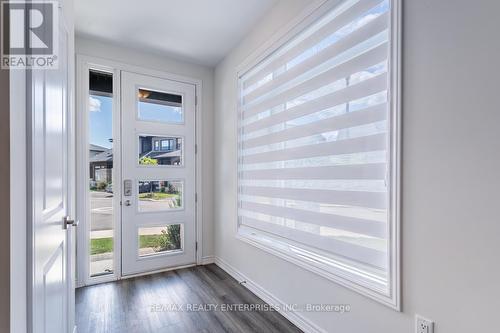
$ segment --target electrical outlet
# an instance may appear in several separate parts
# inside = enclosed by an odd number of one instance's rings
[[[422,317],[418,315],[416,315],[416,333],[434,333],[434,322],[428,319]]]

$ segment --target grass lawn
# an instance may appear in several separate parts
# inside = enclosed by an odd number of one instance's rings
[[[179,196],[179,194],[175,194],[165,193],[157,192],[159,193],[143,193],[139,194],[139,199],[148,199],[159,200],[169,198],[178,198]]]
[[[97,239],[91,239],[91,255],[109,253],[113,251],[113,238],[101,238]],[[154,247],[158,247],[158,239],[161,237],[158,235],[142,235],[139,240],[140,244],[140,248]]]
[[[100,238],[98,239],[91,239],[91,255],[106,253],[114,251],[113,250],[113,238]]]
[[[139,238],[139,246],[140,248],[144,248],[153,247],[153,248],[158,246],[158,241],[160,237],[159,235],[141,235]]]

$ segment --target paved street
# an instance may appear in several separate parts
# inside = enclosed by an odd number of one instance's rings
[[[109,230],[113,228],[113,215],[112,204],[113,194],[103,192],[91,191],[91,231]]]
[[[152,200],[148,199],[142,200],[139,203],[139,207],[140,211],[148,212],[149,211],[158,211],[172,209],[177,208],[177,202],[175,198],[163,198],[165,199],[157,200]]]
[[[92,191],[91,194],[91,231],[95,232],[96,235],[104,235],[108,233],[101,231],[112,230],[113,228],[113,211],[112,206],[113,194],[111,193]],[[175,208],[176,202],[174,198],[166,198],[162,200],[144,200],[140,202],[140,211],[155,211]]]

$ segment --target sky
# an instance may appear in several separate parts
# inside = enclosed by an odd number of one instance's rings
[[[90,143],[107,148],[112,148],[112,143],[108,141],[113,137],[112,130],[112,97],[99,96],[95,95],[90,95],[89,106],[89,127]]]
[[[173,107],[156,104],[143,102],[139,102],[139,118],[142,120],[158,121],[162,122],[177,123],[181,123],[183,120],[182,113],[182,109],[179,107]]]

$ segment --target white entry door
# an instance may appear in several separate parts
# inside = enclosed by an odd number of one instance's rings
[[[128,275],[153,271],[195,263],[195,133],[195,85],[187,84],[123,71],[121,76],[122,130],[122,275]]]
[[[27,201],[31,203],[30,212],[31,227],[28,240],[30,261],[29,274],[30,287],[29,311],[30,315],[29,332],[62,333],[73,331],[72,314],[74,293],[71,270],[71,224],[75,224],[68,215],[71,189],[69,183],[72,170],[68,166],[71,142],[68,130],[69,103],[68,98],[68,34],[64,27],[61,14],[59,32],[59,69],[32,70],[28,91],[30,98],[28,105],[28,119],[30,123],[31,134],[29,142],[30,174],[28,178],[30,185],[29,192],[31,196]]]

